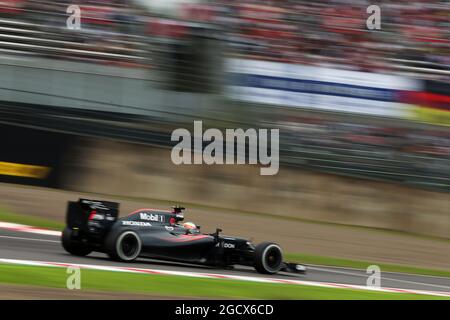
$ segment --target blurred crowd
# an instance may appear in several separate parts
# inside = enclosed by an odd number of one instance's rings
[[[66,31],[67,7],[70,3],[66,0],[51,1],[39,0],[2,0],[0,4],[0,12],[3,17],[33,24],[7,25],[2,34],[26,37],[39,37],[62,41],[66,43],[31,43],[17,37],[9,39],[31,45],[60,46],[88,52],[65,52],[65,57],[83,57],[90,59],[149,64],[152,57],[146,54],[148,41],[164,39],[174,41],[186,39],[193,30],[193,23],[211,27],[211,36],[225,40],[228,55],[256,59],[313,65],[326,65],[344,69],[392,73],[420,74],[421,77],[447,79],[450,68],[450,6],[447,1],[429,0],[425,1],[415,0],[378,1],[370,2],[366,0],[320,0],[316,1],[298,0],[216,0],[193,3],[185,2],[173,12],[152,12],[150,7],[141,5],[153,1],[135,0],[80,0],[82,30],[70,33]],[[381,8],[381,30],[367,30],[366,21],[370,14],[365,11],[370,4],[379,4]],[[91,55],[89,51],[105,52],[105,55]],[[17,29],[14,34],[10,28],[27,29],[21,33]],[[11,22],[2,20],[1,27]],[[47,32],[41,35],[31,31]],[[39,51],[40,47],[28,48]],[[66,42],[76,42],[77,46]]]
[[[282,120],[276,125],[281,128],[282,136],[281,150],[287,151],[285,161],[295,164],[302,160],[304,165],[335,172],[344,172],[356,176],[360,175],[389,180],[443,187],[448,190],[450,183],[450,132],[434,129],[425,129],[401,127],[391,125],[354,123],[340,120],[334,121],[316,118],[295,117]]]
[[[82,0],[75,2],[64,0],[49,1],[45,0],[5,0],[0,2],[0,52],[30,54],[60,59],[90,61],[98,63],[103,63],[136,66],[142,67],[146,66],[145,42],[143,36],[136,27],[139,23],[144,21],[141,16],[142,11],[133,8],[128,0]],[[68,7],[75,4],[80,7],[80,29],[71,30],[67,26],[67,21],[70,15],[67,11]],[[71,20],[72,25],[75,20]]]
[[[295,63],[318,65],[330,65],[334,67],[355,70],[385,72],[394,72],[403,59],[430,63],[426,67],[436,67],[437,69],[450,70],[450,5],[442,1],[407,1],[324,0],[314,1],[248,1],[222,1],[222,11],[227,13],[227,24],[231,24],[235,29],[229,34],[236,52],[256,58]],[[369,30],[365,24],[370,14],[365,11],[370,4],[379,4],[381,8],[381,30]]]

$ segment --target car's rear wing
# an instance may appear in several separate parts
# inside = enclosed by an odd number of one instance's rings
[[[82,199],[81,198],[77,201],[69,201],[67,209],[66,220],[67,227],[91,233],[100,233],[110,227],[117,219],[119,215],[119,204],[114,202],[104,201],[100,200]]]

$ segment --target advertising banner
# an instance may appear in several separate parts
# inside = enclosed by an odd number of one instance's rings
[[[228,93],[231,98],[248,102],[270,104],[282,106],[355,113],[362,114],[402,118],[407,118],[410,106],[402,101],[402,97],[405,92],[421,91],[422,81],[398,76],[363,72],[342,70],[320,67],[306,66],[272,62],[237,59],[228,59],[227,64],[227,70],[230,80],[228,88]]]
[[[0,182],[4,182],[51,187],[56,187],[60,186],[61,165],[66,148],[71,144],[69,142],[70,136],[64,134],[9,125],[1,124],[0,129],[1,141],[0,146],[1,150],[0,157]]]

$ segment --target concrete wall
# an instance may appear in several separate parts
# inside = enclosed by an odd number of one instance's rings
[[[195,203],[230,209],[238,209],[269,214],[338,223],[391,229],[449,238],[450,234],[450,194],[416,189],[399,185],[292,169],[281,167],[277,176],[259,176],[259,166],[239,165],[212,165],[174,165],[170,158],[170,150],[110,141],[84,140],[67,160],[65,187],[71,190],[146,198],[170,200],[180,204],[187,203]]]
[[[50,106],[89,109],[94,110],[142,115],[148,115],[173,118],[174,114],[183,115],[195,115],[210,112],[211,106],[218,104],[216,95],[170,91],[161,89],[159,76],[160,74],[151,69],[140,69],[90,63],[75,62],[41,58],[17,57],[0,56],[0,101],[18,102]]]

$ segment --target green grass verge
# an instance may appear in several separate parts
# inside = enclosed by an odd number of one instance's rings
[[[443,299],[435,296],[409,294],[376,292],[364,290],[326,288],[298,285],[259,283],[244,281],[192,278],[177,276],[169,276],[123,273],[82,269],[81,274],[81,290],[109,291],[152,294],[170,297],[195,297],[253,299],[352,299],[371,299]],[[57,288],[65,288],[68,275],[65,268],[27,266],[0,264],[0,283]]]
[[[39,217],[35,217],[27,215],[23,215],[14,213],[11,213],[0,208],[0,221],[5,222],[9,222],[27,225],[61,231],[64,227],[63,223],[48,219],[44,219]]]
[[[288,261],[306,264],[311,264],[328,266],[345,267],[359,269],[365,269],[371,265],[378,265],[382,272],[394,272],[415,274],[446,277],[450,277],[450,271],[407,266],[364,261],[353,260],[331,257],[319,256],[297,253],[286,253],[284,258]]]

